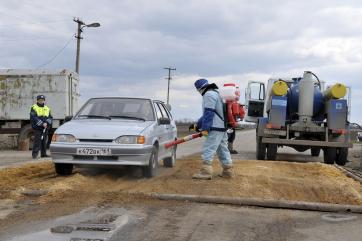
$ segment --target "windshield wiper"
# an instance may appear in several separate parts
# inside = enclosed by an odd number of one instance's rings
[[[76,117],[81,117],[94,118],[98,118],[107,119],[111,120],[112,119],[108,116],[96,115],[80,115]]]
[[[121,118],[130,119],[134,119],[139,120],[146,121],[146,119],[138,117],[129,116],[119,115],[111,115],[108,117],[113,118]]]

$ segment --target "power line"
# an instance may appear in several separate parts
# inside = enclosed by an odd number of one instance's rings
[[[53,61],[63,50],[67,47],[73,38],[75,36],[72,36],[60,50],[49,60],[43,64],[37,67],[36,69],[38,69],[47,65]]]

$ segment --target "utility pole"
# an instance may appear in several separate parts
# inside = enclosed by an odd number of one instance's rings
[[[80,40],[84,38],[81,35],[82,32],[84,27],[100,27],[100,24],[98,23],[86,24],[78,18],[75,18],[72,20],[78,24],[77,29],[77,33],[75,36],[76,39],[77,37],[77,43],[76,60],[76,67],[75,72],[79,74],[79,70],[80,54]]]
[[[171,71],[176,70],[176,68],[167,67],[163,69],[169,70],[168,71],[168,78],[166,78],[168,81],[167,97],[167,104],[169,104],[169,94],[170,84],[170,80],[172,79],[171,75]]]
[[[85,25],[83,21],[79,20],[79,18],[75,19],[75,18],[72,20],[78,24],[77,35],[74,37],[77,39],[77,43],[76,58],[76,67],[75,72],[79,74],[79,66],[80,50],[80,40],[84,38],[81,37],[82,29],[82,25]]]

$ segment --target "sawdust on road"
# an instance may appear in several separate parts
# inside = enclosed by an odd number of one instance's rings
[[[258,198],[280,200],[288,200],[362,205],[362,186],[359,182],[347,177],[333,166],[317,163],[300,163],[264,161],[235,161],[235,178],[230,180],[217,177],[217,173],[221,171],[220,165],[214,161],[215,178],[210,181],[192,180],[192,174],[201,166],[196,157],[190,157],[178,161],[177,166],[172,169],[161,168],[159,176],[151,179],[137,178],[127,175],[120,174],[115,171],[92,174],[82,171],[76,171],[72,176],[62,177],[56,175],[51,162],[47,162],[23,165],[19,167],[0,170],[0,199],[7,199],[18,200],[26,198],[22,193],[26,190],[44,190],[48,192],[35,200],[39,203],[48,203],[54,201],[59,201],[67,197],[72,197],[66,201],[78,203],[85,200],[97,202],[105,198],[109,200],[120,198],[132,199],[131,193],[166,193],[226,196],[248,198]]]

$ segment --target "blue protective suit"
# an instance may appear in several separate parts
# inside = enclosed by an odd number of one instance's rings
[[[219,159],[223,166],[231,166],[232,162],[229,150],[228,151],[227,135],[224,120],[223,101],[217,90],[211,89],[206,91],[203,95],[203,100],[202,105],[203,109],[203,113],[202,117],[198,120],[197,127],[201,130],[205,130],[209,132],[204,143],[203,147],[203,151],[202,158],[205,164],[211,165],[214,157],[215,153],[217,153]]]

